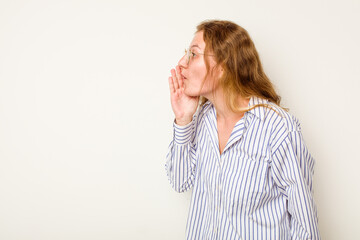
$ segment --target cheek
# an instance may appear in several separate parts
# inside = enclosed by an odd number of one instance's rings
[[[207,72],[206,67],[202,65],[198,65],[200,66],[193,66],[193,67],[190,72],[191,74],[191,78],[196,79],[197,83],[198,82],[200,81],[200,82],[204,80]]]

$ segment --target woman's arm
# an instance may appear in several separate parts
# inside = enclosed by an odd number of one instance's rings
[[[283,192],[286,196],[288,200],[288,211],[290,215],[290,223],[292,239],[320,239],[320,234],[318,228],[317,212],[313,196],[313,191],[312,180],[314,169],[314,160],[308,151],[304,143],[302,135],[299,128],[299,130],[288,132],[276,149],[274,151],[272,155],[272,167],[271,167],[275,181],[280,188],[284,190]]]
[[[174,130],[174,137],[169,147],[167,156],[166,169],[169,180],[175,190],[179,192],[184,192],[193,186],[195,171],[195,165],[196,159],[195,155],[196,147],[195,134],[196,118],[195,113],[198,106],[199,97],[190,97],[184,93],[184,80],[181,74],[181,70],[178,65],[176,68],[171,70],[171,77],[169,77],[169,83],[170,97],[172,109],[175,115]]]
[[[178,192],[182,192],[186,191],[192,187],[194,182],[196,161],[196,157],[195,128],[195,117],[194,120],[185,126],[179,126],[174,121],[174,137],[168,148],[167,159],[165,167],[169,180],[173,188]]]

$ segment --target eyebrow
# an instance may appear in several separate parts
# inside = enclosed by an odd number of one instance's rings
[[[190,49],[196,47],[200,49],[202,49],[196,44],[195,44],[191,46]]]

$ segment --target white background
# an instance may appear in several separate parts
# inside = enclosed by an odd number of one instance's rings
[[[360,2],[355,0],[331,1],[310,0],[302,1],[156,1],[123,1],[95,0],[48,1],[0,0],[0,240],[97,239],[184,239],[186,220],[191,193],[179,194],[171,189],[164,168],[167,147],[171,139],[173,115],[170,107],[167,78],[193,37],[196,25],[206,19],[224,19],[233,21],[246,28],[254,40],[266,72],[282,97],[284,106],[300,119],[306,143],[316,160],[314,182],[320,229],[323,239],[354,239],[359,237],[360,158],[358,153],[360,145],[359,109],[360,71],[359,63],[360,49]]]

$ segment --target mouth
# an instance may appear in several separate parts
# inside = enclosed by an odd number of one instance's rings
[[[185,80],[188,79],[183,75],[181,73],[181,77]]]

